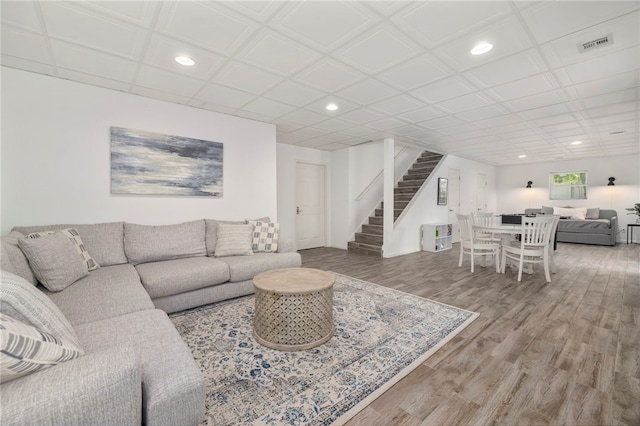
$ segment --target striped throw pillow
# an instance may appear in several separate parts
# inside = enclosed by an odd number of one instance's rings
[[[0,382],[4,383],[46,368],[78,357],[84,354],[82,350],[63,338],[41,331],[34,327],[16,320],[0,312]]]

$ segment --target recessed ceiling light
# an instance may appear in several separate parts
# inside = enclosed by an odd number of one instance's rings
[[[334,103],[328,103],[325,108],[330,111],[334,111],[338,109],[338,106]]]
[[[481,43],[476,44],[470,52],[473,55],[480,55],[488,52],[493,48],[493,44],[486,42],[479,42]]]
[[[175,57],[175,61],[179,64],[185,66],[192,66],[196,63],[195,62],[192,58],[185,56],[177,56],[179,57]]]
[[[525,158],[528,156],[523,154],[521,155],[519,155],[518,158]]]
[[[575,141],[571,142],[571,145],[578,145],[582,144],[582,141]]]

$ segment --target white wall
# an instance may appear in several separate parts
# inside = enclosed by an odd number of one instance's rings
[[[498,167],[497,185],[498,203],[499,213],[522,213],[525,208],[539,208],[543,205],[548,206],[567,206],[612,209],[618,211],[619,229],[623,231],[618,235],[618,242],[626,242],[626,224],[635,221],[635,216],[627,214],[626,208],[632,207],[634,203],[640,202],[640,176],[639,172],[640,156],[636,155],[564,161],[513,166]],[[549,200],[549,174],[553,172],[572,172],[575,171],[587,171],[587,200]],[[616,177],[615,186],[607,186],[609,176]],[[533,183],[531,190],[524,187],[530,179]],[[633,235],[636,241],[640,241],[640,236]]]
[[[331,246],[331,234],[332,224],[331,220],[332,202],[331,194],[333,189],[331,185],[331,156],[329,152],[314,149],[282,144],[277,144],[277,177],[278,197],[277,204],[278,220],[280,224],[280,237],[295,243],[296,233],[296,163],[300,162],[326,166],[325,180],[326,196],[326,245]]]
[[[452,168],[460,170],[460,213],[466,214],[477,209],[477,199],[476,195],[478,173],[487,175],[487,195],[486,199],[488,212],[496,212],[496,167],[451,155],[447,155],[442,163],[431,175],[429,179],[418,193],[414,199],[412,208],[406,211],[404,215],[396,224],[393,232],[392,241],[385,245],[384,256],[390,257],[421,251],[421,225],[428,223],[449,223],[449,206],[437,206],[437,177],[448,177],[449,169]]]
[[[28,72],[2,67],[1,214],[1,233],[6,234],[13,226],[61,223],[91,223],[111,221],[126,221],[147,224],[166,224],[203,218],[240,219],[268,216],[277,219],[277,191],[275,126],[268,124],[180,105],[159,101]],[[124,196],[110,194],[110,126],[122,127],[220,142],[224,144],[224,181],[223,198],[197,197]]]

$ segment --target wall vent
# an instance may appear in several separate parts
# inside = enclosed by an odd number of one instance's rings
[[[604,36],[594,40],[584,43],[580,43],[577,45],[579,53],[582,53],[598,48],[610,45],[614,42],[612,33],[611,33]]]

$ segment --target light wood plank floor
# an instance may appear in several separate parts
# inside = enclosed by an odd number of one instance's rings
[[[347,425],[515,425],[538,424],[591,425],[640,425],[640,245],[619,244],[612,247],[559,243],[556,257],[557,273],[552,276],[552,283],[546,283],[543,270],[539,267],[517,283],[517,271],[508,269],[504,275],[496,274],[494,267],[477,267],[474,274],[470,273],[469,257],[465,256],[463,267],[458,267],[459,244],[447,252],[433,253],[423,252],[387,259],[354,254],[338,249],[324,248],[301,251],[303,266],[333,271],[480,313],[479,318],[435,354],[352,419]]]

